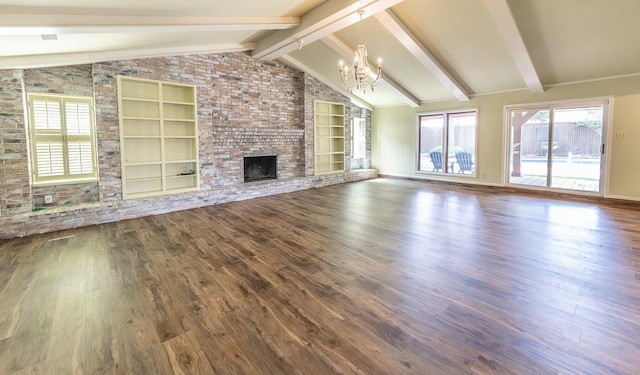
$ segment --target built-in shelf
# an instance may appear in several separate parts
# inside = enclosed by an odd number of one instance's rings
[[[315,161],[315,175],[340,172],[344,172],[345,168],[345,135],[344,118],[345,109],[344,104],[320,101],[314,101],[314,139]]]
[[[194,190],[199,188],[199,171],[196,90],[194,86],[174,83],[118,76],[118,94],[123,186],[123,199]]]

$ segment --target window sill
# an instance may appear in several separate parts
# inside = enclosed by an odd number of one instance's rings
[[[34,187],[52,186],[59,185],[65,185],[80,184],[98,182],[98,178],[88,178],[86,179],[63,180],[56,180],[39,182],[35,182],[31,185]]]
[[[473,178],[477,178],[477,174],[464,174],[455,172],[453,173],[447,173],[432,171],[426,171],[416,170],[415,173],[417,174],[435,176],[445,176],[454,177]]]

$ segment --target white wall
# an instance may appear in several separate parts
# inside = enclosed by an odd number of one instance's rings
[[[550,87],[540,94],[533,94],[525,90],[487,95],[474,96],[467,103],[454,100],[426,103],[419,108],[412,108],[408,106],[377,108],[373,111],[372,128],[372,166],[378,169],[380,174],[417,178],[491,185],[502,185],[504,172],[503,153],[503,139],[505,130],[504,117],[504,106],[529,103],[535,103],[614,96],[612,107],[613,120],[610,126],[611,133],[624,132],[627,139],[623,141],[611,139],[607,144],[610,158],[606,196],[636,200],[640,200],[640,169],[635,164],[636,160],[640,160],[640,75],[622,78]],[[416,173],[416,113],[467,108],[478,108],[477,154],[476,161],[477,175],[484,174],[485,179],[450,175]]]

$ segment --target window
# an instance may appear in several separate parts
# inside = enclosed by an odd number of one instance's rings
[[[418,146],[419,153],[418,158],[418,171],[442,173],[475,175],[475,153],[477,118],[477,110],[450,112],[423,114],[418,115],[418,125],[419,129]]]
[[[352,155],[353,159],[360,159],[365,158],[366,148],[366,122],[364,118],[353,118],[352,136],[353,144],[352,151]]]
[[[573,102],[567,101],[551,103],[539,103],[534,106],[512,106],[506,108],[509,121],[508,126],[510,145],[506,151],[509,164],[507,179],[510,184],[528,185],[541,189],[564,189],[592,193],[602,193],[604,186],[604,172],[606,167],[604,151],[604,143],[607,132],[609,105],[608,98]]]
[[[44,95],[29,95],[29,107],[33,184],[68,183],[97,180],[95,157],[94,127],[92,99],[75,97]]]

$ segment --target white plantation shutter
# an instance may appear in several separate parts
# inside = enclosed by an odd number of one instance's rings
[[[36,156],[37,174],[42,177],[49,176],[57,176],[64,175],[65,170],[64,166],[63,147],[62,142],[36,142]]]
[[[45,100],[33,100],[33,117],[34,125],[36,130],[54,130],[61,131],[62,127],[60,102],[51,100],[43,99]]]
[[[82,180],[93,180],[97,178],[95,163],[95,145],[93,133],[92,103],[90,98],[79,98],[60,96],[36,95],[30,95],[29,108],[30,110],[34,183],[51,183],[74,182]]]
[[[93,165],[92,147],[91,142],[68,142],[69,168],[69,174],[74,175],[88,173],[92,173]]]
[[[89,104],[87,103],[65,102],[65,114],[67,134],[70,135],[91,135],[91,130],[90,111]]]

